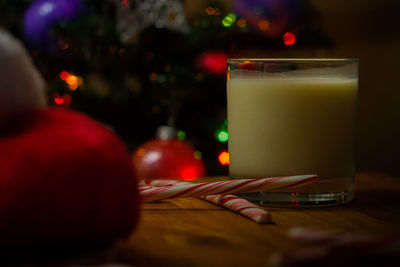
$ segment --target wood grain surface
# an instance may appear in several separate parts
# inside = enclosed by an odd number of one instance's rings
[[[298,226],[320,229],[328,229],[400,236],[400,207],[400,179],[377,173],[359,173],[356,178],[356,199],[350,203],[340,206],[317,208],[266,208],[272,212],[273,224],[265,225],[259,225],[237,214],[199,199],[193,198],[170,200],[157,203],[147,203],[143,204],[141,221],[138,228],[132,236],[126,241],[117,245],[114,249],[114,256],[118,261],[140,266],[268,266],[268,261],[271,254],[277,251],[289,251],[297,248],[301,245],[286,238],[288,229]]]
[[[265,208],[272,212],[273,224],[260,225],[236,213],[196,198],[192,198],[169,200],[156,203],[143,203],[140,223],[137,229],[129,238],[101,251],[79,254],[74,256],[70,255],[61,259],[52,257],[48,251],[34,263],[40,266],[93,266],[112,267],[141,266],[269,266],[269,260],[272,254],[279,251],[288,252],[301,248],[301,244],[288,239],[287,233],[290,228],[299,226],[311,228],[376,234],[394,237],[400,237],[400,179],[379,173],[359,173],[356,177],[356,198],[350,203],[340,206],[313,208]],[[11,264],[21,257],[17,255],[11,258]],[[204,180],[212,180],[223,179],[210,177]]]

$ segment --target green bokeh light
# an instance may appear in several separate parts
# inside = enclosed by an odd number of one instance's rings
[[[236,18],[236,14],[232,13],[230,13],[221,21],[223,22],[221,22],[224,27],[229,27],[235,22],[237,17]]]
[[[196,150],[194,153],[194,157],[197,159],[202,159],[202,153],[200,151]]]
[[[223,130],[220,130],[217,134],[217,138],[219,142],[227,142],[229,138],[228,132]]]
[[[184,140],[186,138],[186,134],[185,131],[181,130],[177,132],[177,138],[180,140]]]

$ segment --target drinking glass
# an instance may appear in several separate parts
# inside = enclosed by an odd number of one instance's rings
[[[296,188],[273,192],[246,193],[241,196],[259,204],[298,205],[328,205],[349,202],[354,196],[355,146],[355,129],[358,88],[358,59],[227,59],[227,105],[229,138],[228,147],[230,160],[229,167],[230,178],[259,178],[308,174],[317,174],[319,179],[314,183]]]

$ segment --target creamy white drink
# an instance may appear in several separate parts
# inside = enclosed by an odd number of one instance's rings
[[[256,177],[268,177],[314,173],[320,177],[317,185],[299,190],[303,192],[316,193],[327,192],[337,192],[352,190],[355,162],[354,154],[356,109],[358,82],[356,78],[339,75],[330,75],[326,76],[316,74],[302,75],[301,70],[294,76],[289,72],[284,75],[274,74],[267,77],[255,74],[247,75],[236,75],[232,70],[228,77],[227,90],[229,145],[230,162],[229,171],[231,177],[249,178]],[[296,190],[288,190],[292,192],[299,192]]]

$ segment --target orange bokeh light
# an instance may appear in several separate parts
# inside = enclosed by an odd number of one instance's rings
[[[245,19],[241,18],[236,22],[238,26],[238,27],[242,28],[247,26],[247,21]]]
[[[65,81],[68,85],[69,89],[73,91],[77,89],[79,85],[81,85],[83,84],[83,80],[82,78],[75,75],[73,75],[64,70],[62,71],[61,71],[59,75],[60,79]]]
[[[229,163],[229,153],[226,151],[224,151],[220,153],[218,157],[218,159],[221,165],[228,165]]]
[[[260,21],[259,21],[258,25],[259,29],[263,31],[267,31],[270,27],[270,23],[266,20],[262,20]]]
[[[144,154],[146,153],[146,150],[143,148],[139,148],[136,152],[137,155],[141,157],[145,155]]]
[[[71,90],[75,90],[79,87],[78,86],[79,81],[77,76],[73,75],[69,75],[65,80]]]
[[[221,13],[221,12],[219,8],[215,8],[210,6],[206,8],[205,11],[208,15],[220,15]]]

